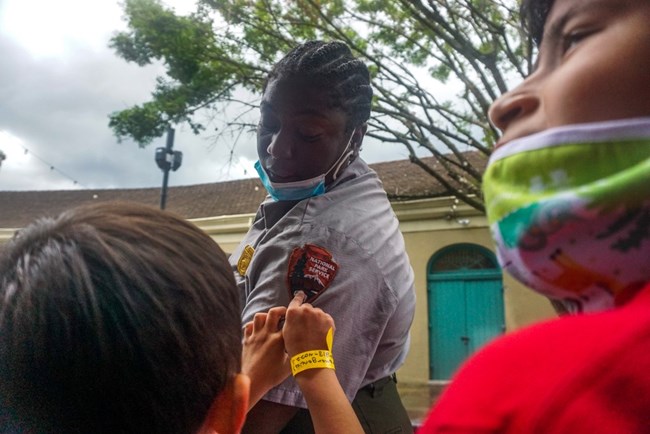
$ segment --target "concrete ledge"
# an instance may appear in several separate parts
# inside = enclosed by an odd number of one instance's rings
[[[397,385],[400,396],[410,418],[413,426],[416,430],[422,424],[429,410],[436,401],[444,389],[449,383],[449,381],[410,382],[400,382],[398,377]]]

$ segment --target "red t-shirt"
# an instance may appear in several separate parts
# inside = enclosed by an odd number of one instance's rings
[[[607,312],[561,318],[536,325],[504,337],[490,344],[465,364],[430,413],[418,434],[435,433],[492,433],[587,434],[614,433],[619,434],[650,433],[650,286],[647,286],[625,306]]]

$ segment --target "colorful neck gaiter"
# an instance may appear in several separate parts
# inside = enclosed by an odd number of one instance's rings
[[[496,150],[491,157],[483,179],[483,184],[488,218],[502,267],[524,284],[551,298],[559,300],[573,312],[586,312],[604,310],[626,301],[650,280],[650,117],[559,127],[513,141]]]

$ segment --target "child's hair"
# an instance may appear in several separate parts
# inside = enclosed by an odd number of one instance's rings
[[[0,253],[0,423],[9,432],[149,433],[192,433],[199,429],[214,399],[240,369],[241,348],[240,303],[232,273],[223,252],[211,238],[193,225],[174,215],[141,205],[122,203],[108,203],[82,207],[64,213],[57,218],[41,219],[19,232]]]
[[[544,28],[548,15],[553,5],[554,0],[522,0],[520,11],[520,15],[523,28],[531,37],[537,46],[539,46],[543,38]]]
[[[373,92],[370,83],[370,73],[364,62],[354,57],[348,46],[344,42],[334,41],[329,42],[319,41],[309,41],[294,48],[277,63],[268,75],[264,88],[272,80],[303,80],[319,88],[326,89],[330,92],[333,106],[342,108],[348,116],[348,127],[355,127],[362,124],[368,120],[370,116]]]

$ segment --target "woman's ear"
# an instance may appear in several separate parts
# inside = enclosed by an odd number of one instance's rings
[[[240,433],[244,423],[248,406],[250,387],[250,380],[248,376],[244,374],[238,374],[232,378],[224,389],[215,399],[207,415],[200,433],[203,434],[236,434]]]

